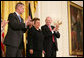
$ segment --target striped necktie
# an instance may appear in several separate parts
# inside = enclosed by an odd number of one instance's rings
[[[55,42],[54,37],[54,35],[52,35],[52,41]],[[51,26],[50,25],[49,28],[51,32],[52,30]]]
[[[22,17],[18,16],[20,21],[21,23],[21,18]]]

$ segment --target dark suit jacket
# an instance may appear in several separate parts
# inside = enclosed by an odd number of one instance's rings
[[[32,49],[36,51],[39,50],[37,51],[42,51],[43,49],[43,41],[44,37],[41,30],[35,30],[37,29],[33,26],[32,28],[28,30],[28,35],[27,40],[28,38],[28,43],[29,49]]]
[[[20,22],[18,17],[15,12],[14,13],[10,13],[8,19],[9,20],[8,27],[8,31],[4,41],[5,46],[6,45],[11,45],[9,46],[20,47],[18,46],[23,47],[23,34],[26,30],[25,25],[25,23],[23,23],[23,19],[21,17],[21,22]]]
[[[47,25],[45,25],[41,27],[42,31],[44,35],[44,48],[45,50],[52,47],[53,42],[52,39],[52,33]],[[54,36],[56,48],[56,52],[58,50],[57,43],[57,38],[61,37],[60,36],[60,33],[57,31],[58,32],[54,32],[53,36],[54,34]],[[51,26],[52,30],[54,27],[55,26]]]

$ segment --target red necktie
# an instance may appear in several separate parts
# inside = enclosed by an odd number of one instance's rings
[[[52,35],[52,39],[54,43],[55,42],[54,37],[54,35]],[[52,29],[50,25],[49,28],[52,33]]]

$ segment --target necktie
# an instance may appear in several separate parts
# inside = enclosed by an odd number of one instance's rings
[[[21,23],[21,18],[22,17],[18,16],[20,21]]]
[[[52,35],[52,39],[54,43],[55,42],[54,37],[54,35]],[[49,28],[51,32],[52,30],[51,26],[50,25]]]

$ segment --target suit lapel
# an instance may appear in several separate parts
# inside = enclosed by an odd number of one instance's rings
[[[23,24],[23,19],[21,17],[21,21]]]
[[[14,15],[17,19],[19,23],[20,21],[16,13],[14,11]],[[21,17],[21,22],[23,22],[23,19]]]
[[[53,26],[50,27],[53,29]]]
[[[46,30],[50,31],[51,32],[48,26],[46,24],[45,27],[46,25]]]

